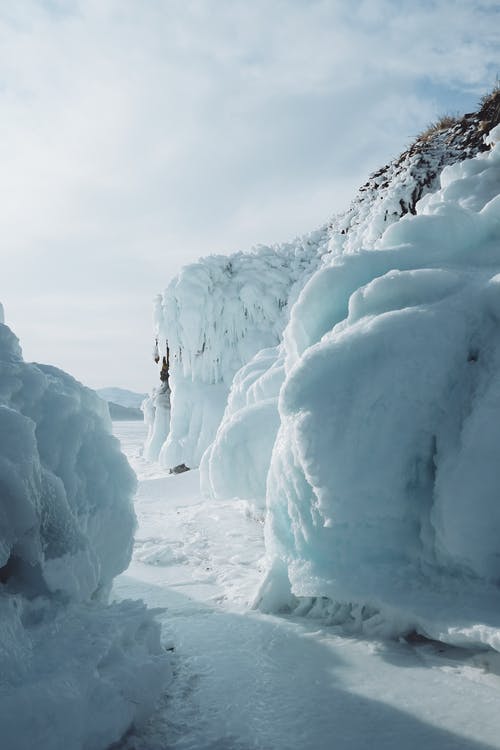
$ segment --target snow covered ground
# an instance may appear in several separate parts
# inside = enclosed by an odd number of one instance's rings
[[[117,599],[142,597],[150,607],[159,607],[165,645],[174,647],[175,677],[157,712],[141,734],[132,734],[119,745],[119,750],[334,750],[390,749],[477,750],[500,747],[500,654],[492,651],[468,651],[430,642],[413,643],[362,639],[317,619],[266,615],[250,608],[260,580],[264,545],[262,524],[251,516],[244,501],[212,501],[200,498],[198,471],[172,476],[140,457],[147,427],[140,423],[115,423],[114,429],[140,481],[135,505],[139,523],[132,564],[115,582],[114,593]]]

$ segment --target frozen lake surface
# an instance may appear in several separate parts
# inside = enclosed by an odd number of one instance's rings
[[[500,747],[500,660],[495,652],[474,653],[437,645],[364,640],[343,635],[341,630],[313,620],[265,615],[250,608],[261,575],[264,550],[262,524],[250,515],[243,501],[215,502],[200,498],[197,471],[172,476],[140,457],[147,428],[140,422],[114,423],[114,430],[140,481],[135,503],[138,522],[133,560],[128,570],[115,581],[115,598],[143,598],[150,607],[159,607],[166,647],[173,647],[175,677],[156,714],[140,733],[131,735],[120,746],[120,750],[360,750],[422,750],[476,750]]]

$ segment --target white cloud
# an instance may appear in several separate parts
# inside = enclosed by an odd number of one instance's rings
[[[204,253],[242,249],[255,242],[285,239],[319,224],[351,200],[353,186],[400,149],[441,109],[440,94],[453,102],[473,101],[494,81],[500,24],[497,3],[450,0],[419,3],[389,0],[328,1],[324,0],[153,0],[83,0],[75,3],[20,0],[0,7],[0,120],[2,124],[0,189],[3,272],[8,317],[16,322],[28,355],[59,362],[90,383],[147,386],[136,352],[149,344],[150,299],[182,264]],[[71,352],[61,345],[62,338],[76,342]],[[99,362],[92,362],[92,351],[101,351]],[[40,292],[36,311],[31,300]],[[74,307],[68,315],[68,294]]]

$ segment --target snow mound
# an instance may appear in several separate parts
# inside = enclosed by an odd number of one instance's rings
[[[39,749],[55,748],[94,748],[100,750],[120,738],[132,723],[143,719],[151,709],[168,673],[168,664],[160,652],[159,628],[141,603],[125,603],[111,607],[106,604],[113,578],[127,567],[131,555],[135,518],[131,501],[136,479],[111,432],[107,408],[97,395],[55,367],[24,363],[17,339],[6,325],[0,324],[0,661],[2,676],[0,691],[0,721],[3,743],[11,750],[31,749],[35,737]]]
[[[379,628],[381,610],[393,621],[454,643],[484,643],[500,649],[500,509],[498,483],[500,428],[500,146],[491,135],[492,151],[444,168],[438,191],[419,200],[414,210],[390,226],[370,249],[335,256],[307,282],[294,308],[284,337],[286,378],[279,400],[280,426],[268,475],[266,537],[270,568],[260,593],[261,606],[270,610],[298,604],[294,597],[320,598],[364,609],[366,621]]]

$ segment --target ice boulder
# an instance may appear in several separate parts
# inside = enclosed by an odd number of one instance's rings
[[[268,475],[266,535],[269,569],[259,596],[264,609],[321,606],[335,618],[341,605],[344,613],[362,612],[368,628],[416,628],[427,635],[457,643],[483,643],[500,649],[500,499],[498,477],[500,434],[500,143],[492,141],[492,151],[443,170],[439,190],[416,204],[416,212],[391,225],[371,250],[335,257],[309,280],[295,305],[285,337],[287,375],[279,397],[280,426]]]
[[[169,666],[161,647],[159,628],[141,602],[106,603],[113,578],[127,567],[131,554],[135,521],[132,500],[136,479],[111,432],[107,408],[97,395],[55,367],[25,363],[16,337],[5,324],[0,324],[0,673],[0,722],[3,746],[12,750],[27,750],[35,745],[42,750],[103,750],[149,714],[168,676]]]

